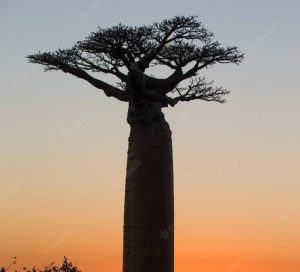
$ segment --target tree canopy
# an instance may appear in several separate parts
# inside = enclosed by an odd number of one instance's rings
[[[214,87],[212,82],[207,82],[203,76],[199,76],[199,71],[217,63],[230,63],[239,64],[245,56],[239,52],[236,46],[222,47],[218,41],[214,40],[214,35],[203,26],[196,16],[176,16],[176,17],[147,25],[133,27],[120,24],[107,28],[99,27],[97,31],[93,32],[82,41],[77,42],[71,49],[59,49],[53,52],[45,52],[27,56],[29,62],[44,65],[45,71],[52,70],[60,70],[85,80],[97,88],[103,90],[106,95],[126,102],[132,99],[136,101],[165,102],[162,106],[175,105],[180,101],[189,101],[198,99],[209,101],[225,102],[225,96],[229,91],[221,87]],[[147,74],[147,69],[160,65],[171,70],[170,75],[164,78],[159,78]],[[97,73],[111,74],[118,80],[119,84],[114,86],[96,77]],[[189,84],[181,85],[189,79]]]

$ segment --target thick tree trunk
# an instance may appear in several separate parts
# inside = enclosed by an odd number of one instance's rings
[[[160,108],[159,104],[152,104],[148,106],[139,108],[130,106],[127,120],[131,127],[128,152],[125,196],[124,219],[123,272],[174,272],[174,210],[173,177],[173,167],[172,148],[171,131],[168,124],[165,120]]]

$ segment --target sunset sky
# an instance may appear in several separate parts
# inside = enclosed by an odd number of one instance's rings
[[[131,25],[147,24],[177,15],[196,15],[224,46],[235,45],[246,55],[242,65],[217,65],[204,72],[208,80],[215,80],[216,85],[228,88],[231,92],[225,104],[196,101],[163,110],[173,132],[175,199],[175,272],[300,272],[300,68],[299,1],[217,0],[152,1],[130,0],[51,0],[0,0],[0,249],[0,266],[7,266],[15,255],[18,259],[15,268],[47,265],[54,261],[59,264],[65,255],[84,272],[116,272],[122,270],[122,237],[125,173],[129,127],[126,121],[126,104],[107,97],[88,83],[61,72],[44,72],[41,66],[26,63],[25,55],[70,47],[100,26],[105,27],[121,23]]]

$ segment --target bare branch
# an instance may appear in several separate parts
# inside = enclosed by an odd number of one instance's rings
[[[229,91],[221,87],[213,87],[213,81],[211,82],[205,82],[205,78],[203,77],[198,77],[196,78],[192,78],[189,85],[187,87],[183,88],[176,87],[175,89],[179,94],[180,95],[174,98],[173,99],[175,104],[179,102],[180,101],[203,100],[208,101],[215,101],[221,103],[225,103],[226,101],[224,97],[225,96],[229,94]]]
[[[105,29],[99,28],[97,32],[94,32],[83,41],[78,43],[77,46],[82,50],[91,54],[101,54],[106,56],[111,60],[116,60],[117,62],[116,66],[121,67],[125,66],[129,70],[131,66],[131,63],[133,63],[137,60],[141,59],[145,53],[149,51],[151,46],[151,42],[150,39],[154,28],[145,26],[135,28],[126,26],[120,24],[110,28]]]
[[[75,55],[70,51],[59,50],[53,53],[40,53],[35,55],[31,55],[27,56],[30,63],[36,63],[45,66],[45,71],[52,70],[61,70],[66,73],[69,73],[77,77],[85,80],[97,88],[102,89],[107,96],[112,96],[122,101],[128,101],[128,95],[123,91],[100,80],[93,77],[85,71],[81,69],[76,61],[74,61]]]
[[[160,55],[161,51],[168,45],[172,43],[176,43],[185,40],[192,42],[196,40],[203,42],[209,42],[213,36],[213,34],[204,28],[200,22],[196,20],[196,16],[187,16],[189,17],[181,16],[177,16],[171,19],[165,20],[159,23],[155,23],[152,27],[153,31],[152,38],[154,40],[153,44],[154,46],[151,51],[147,52],[147,53],[138,63],[141,70],[148,68],[151,62],[156,59],[156,57]]]
[[[100,57],[91,56],[90,54],[86,54],[81,50],[76,47],[72,47],[72,52],[76,58],[75,62],[74,64],[86,70],[91,70],[94,72],[101,72],[107,74],[111,74],[117,77],[123,81],[124,82],[126,81],[127,77],[125,74],[121,73],[116,64],[112,62],[105,60]]]
[[[130,27],[121,24],[104,29],[100,28],[81,41],[76,43],[71,49],[63,50],[57,50],[52,53],[44,53],[28,56],[29,62],[41,64],[45,67],[45,71],[50,70],[61,70],[83,79],[105,92],[106,95],[125,101],[132,99],[142,103],[153,102],[159,102],[163,105],[173,105],[180,101],[188,101],[196,99],[224,102],[224,96],[229,92],[222,88],[213,88],[211,84],[192,78],[197,76],[200,70],[207,68],[217,63],[228,63],[239,64],[244,57],[235,46],[222,47],[219,42],[213,40],[214,35],[209,31],[198,21],[196,16],[177,16],[173,18],[154,23],[148,26]],[[121,81],[120,89],[93,77],[87,72],[98,72],[115,76]],[[173,70],[167,78],[157,78],[146,74],[146,69],[157,65],[163,66]],[[191,84],[185,89],[178,87],[180,83],[192,77]],[[174,100],[166,95],[175,90],[180,95]]]

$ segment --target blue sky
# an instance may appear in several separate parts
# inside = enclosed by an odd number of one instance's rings
[[[254,80],[261,86],[256,86],[256,91],[261,87],[265,86],[264,78],[273,78],[275,85],[296,83],[296,72],[300,64],[296,60],[298,56],[294,54],[299,48],[299,37],[298,33],[299,25],[298,12],[300,5],[298,1],[151,1],[110,1],[106,0],[74,1],[16,1],[0,0],[0,20],[1,24],[0,33],[3,38],[0,45],[1,53],[1,72],[2,84],[7,85],[7,80],[14,80],[30,70],[33,66],[26,64],[25,55],[39,51],[52,50],[58,47],[69,47],[98,27],[116,24],[120,22],[131,25],[146,24],[180,14],[196,14],[206,27],[215,33],[217,39],[225,45],[230,44],[238,45],[241,51],[246,53],[245,65],[237,71],[249,77],[258,76],[260,80]],[[232,67],[225,67],[223,73],[231,72]]]
[[[221,124],[231,124],[237,118],[235,126],[240,128],[246,124],[251,125],[262,133],[267,124],[270,129],[265,133],[276,135],[276,131],[290,131],[290,135],[299,135],[298,117],[299,111],[299,93],[300,81],[299,77],[300,25],[298,13],[300,5],[298,1],[163,1],[112,1],[104,0],[74,1],[41,1],[36,0],[20,1],[0,0],[0,34],[2,38],[0,45],[0,78],[1,82],[0,97],[2,129],[22,130],[24,124],[32,128],[54,120],[67,120],[73,116],[80,115],[87,109],[118,114],[123,117],[126,113],[126,105],[112,101],[86,83],[59,72],[44,73],[41,66],[26,63],[25,56],[40,51],[49,51],[70,46],[101,26],[108,26],[121,23],[132,25],[147,24],[177,15],[196,14],[206,27],[215,33],[216,38],[224,45],[237,45],[240,50],[245,53],[245,60],[240,66],[230,65],[217,65],[205,72],[209,80],[214,79],[216,84],[230,89],[229,103],[223,106],[199,102],[181,105],[174,111],[168,108],[166,112],[173,122],[178,122],[178,116],[191,115],[190,111],[195,111],[195,115],[201,115],[207,108],[211,109],[211,116],[217,120],[221,114],[226,121]],[[116,121],[126,132],[128,127],[116,117]],[[210,128],[214,123],[207,120],[201,120]],[[191,129],[192,123],[183,125]],[[240,119],[236,117],[236,112],[240,112]],[[225,108],[227,117],[223,115]]]

